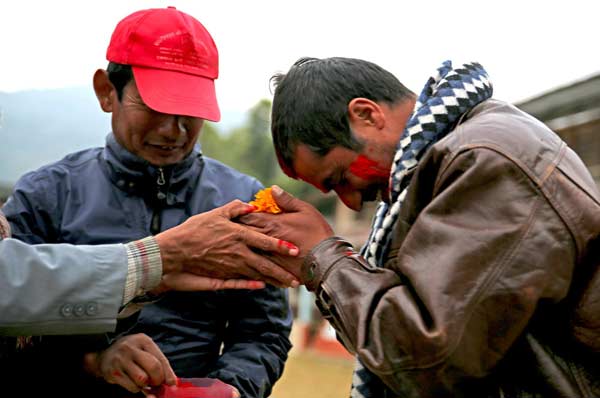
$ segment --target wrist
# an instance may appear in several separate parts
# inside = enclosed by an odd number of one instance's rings
[[[84,353],[83,363],[83,367],[85,372],[96,377],[101,377],[99,362],[99,352],[90,352],[85,354]]]
[[[301,269],[301,273],[300,278],[302,283],[311,291],[315,291],[325,276],[336,263],[350,252],[354,253],[353,246],[348,241],[336,236],[332,236],[322,241],[313,248],[304,259]]]
[[[127,304],[133,297],[141,295],[156,288],[161,282],[163,271],[160,249],[157,242],[154,237],[146,237],[146,238],[126,244],[127,256],[127,275],[123,299],[123,304]]]
[[[162,271],[163,275],[171,273],[176,271],[176,267],[178,266],[178,262],[175,258],[175,253],[177,253],[177,238],[172,236],[172,230],[167,230],[155,236],[154,237],[156,243],[160,254],[162,265]]]

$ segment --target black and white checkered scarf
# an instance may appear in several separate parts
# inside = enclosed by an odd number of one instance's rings
[[[492,86],[488,79],[488,75],[479,63],[466,63],[457,68],[453,68],[451,61],[445,61],[438,69],[436,75],[430,77],[418,98],[413,112],[408,121],[399,141],[390,176],[390,205],[382,201],[378,206],[369,237],[361,252],[365,259],[373,266],[381,266],[388,250],[395,224],[408,189],[409,181],[404,177],[417,166],[419,160],[429,147],[454,129],[461,116],[469,111],[476,105],[492,96]],[[374,375],[357,359],[352,384],[351,398],[382,398],[385,388],[379,379]]]

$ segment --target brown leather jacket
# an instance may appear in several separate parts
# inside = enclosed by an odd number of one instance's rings
[[[554,133],[532,117],[503,102],[489,100],[474,108],[455,130],[428,150],[413,173],[409,190],[394,233],[391,250],[383,268],[372,268],[342,240],[334,237],[320,243],[305,260],[305,273],[313,276],[306,286],[316,293],[318,306],[338,332],[339,340],[394,392],[388,396],[432,397],[455,396],[482,397],[600,397],[600,197],[596,185],[579,157]]]

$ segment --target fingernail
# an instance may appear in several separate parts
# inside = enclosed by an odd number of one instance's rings
[[[260,289],[265,287],[265,286],[264,282],[258,281],[250,281],[249,284],[251,289]]]
[[[299,287],[300,284],[299,281],[295,280],[294,279],[291,283],[291,287],[295,288]]]
[[[250,213],[251,213],[257,210],[258,208],[256,206],[252,205],[248,205],[248,208],[246,210],[247,214]]]
[[[282,187],[281,189],[278,185],[273,185],[272,188],[271,192],[277,195],[279,195],[283,193]]]
[[[283,240],[279,240],[278,244],[281,246],[286,246],[284,247],[288,248],[288,253],[293,256],[297,255],[299,252],[299,251],[298,247],[291,243]]]

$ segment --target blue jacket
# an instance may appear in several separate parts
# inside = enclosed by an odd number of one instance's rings
[[[196,149],[177,165],[157,168],[127,151],[109,133],[105,148],[94,148],[71,154],[59,161],[24,175],[16,184],[13,194],[3,209],[13,229],[13,237],[31,243],[46,243],[65,242],[76,244],[97,244],[126,242],[144,237],[180,224],[191,216],[223,205],[237,198],[248,202],[262,186],[257,180],[205,156]],[[177,375],[181,377],[214,377],[237,387],[244,397],[267,397],[274,383],[280,377],[291,345],[288,339],[292,321],[286,290],[267,285],[265,289],[254,291],[246,290],[190,293],[170,292],[158,302],[145,306],[132,326],[123,324],[118,328],[129,333],[144,333],[152,337],[168,358]]]

